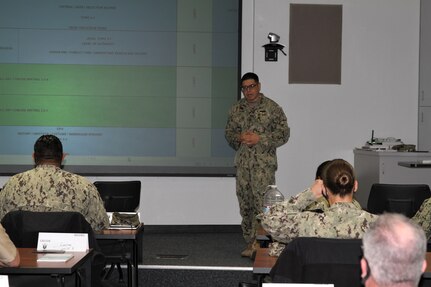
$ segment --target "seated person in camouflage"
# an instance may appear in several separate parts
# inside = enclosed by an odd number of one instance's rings
[[[319,209],[322,211],[330,207],[329,203],[325,197],[321,197],[315,201],[308,206],[307,205],[306,210],[314,210],[318,211]],[[328,160],[323,162],[318,166],[318,167],[316,171],[315,180],[322,179],[323,173],[323,172],[326,167],[331,161],[332,160]],[[362,208],[359,202],[355,199],[353,199],[353,203],[356,207],[360,209]]]
[[[35,143],[33,156],[36,166],[31,170],[12,176],[4,186],[0,194],[0,219],[4,217],[8,212],[16,210],[23,210],[40,212],[59,211],[73,211],[80,212],[90,224],[94,230],[106,229],[109,225],[109,220],[101,198],[96,188],[90,181],[83,177],[63,170],[61,168],[61,164],[64,158],[62,143],[55,135],[43,135]]]
[[[421,206],[417,212],[412,218],[411,220],[420,226],[424,231],[428,240],[431,238],[431,198],[428,198],[423,202]]]
[[[353,168],[349,163],[341,159],[336,159],[328,163],[323,172],[322,179],[317,179],[313,185],[309,188],[295,196],[281,203],[274,205],[267,213],[259,215],[262,226],[271,236],[276,242],[270,245],[270,255],[274,256],[278,256],[284,248],[284,244],[288,243],[296,237],[315,237],[338,238],[361,238],[371,222],[376,220],[377,216],[364,211],[353,202],[353,194],[356,192],[358,184],[355,178]],[[321,200],[322,196],[330,203],[328,208],[316,210],[308,210],[309,206],[314,202]]]

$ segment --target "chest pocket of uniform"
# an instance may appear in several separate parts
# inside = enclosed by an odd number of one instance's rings
[[[271,127],[269,127],[270,121],[270,115],[268,111],[266,110],[260,110],[256,111],[256,117],[261,129],[263,129],[259,132],[263,132]]]

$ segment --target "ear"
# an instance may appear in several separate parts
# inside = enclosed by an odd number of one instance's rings
[[[62,156],[62,161],[65,159],[68,154],[67,153],[63,153]]]
[[[360,262],[361,268],[361,278],[362,278],[366,277],[368,272],[367,271],[367,263],[365,259],[363,258],[362,257]]]
[[[33,151],[32,156],[33,160],[35,160],[35,153]]]
[[[327,190],[326,186],[322,185],[322,194],[327,200],[328,198],[328,188]]]
[[[425,260],[423,261],[422,270],[421,268],[422,273],[424,273],[426,269],[427,265],[427,261]]]
[[[355,179],[353,191],[355,193],[357,191],[358,187],[358,181],[356,180]]]

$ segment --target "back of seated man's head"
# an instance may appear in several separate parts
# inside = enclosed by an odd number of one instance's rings
[[[318,167],[316,171],[315,179],[317,180],[318,179],[322,179],[324,171],[324,169],[328,166],[331,161],[332,160],[328,160],[323,162],[318,166]]]
[[[52,162],[60,164],[63,158],[63,149],[61,141],[56,136],[52,135],[43,135],[35,142],[34,149],[34,158],[36,165],[41,164],[45,162]]]
[[[405,215],[387,213],[382,215],[371,225],[369,230],[364,234],[363,241],[364,257],[361,261],[362,276],[365,281],[365,286],[417,286],[419,282],[420,278],[426,267],[426,245],[427,243],[424,231],[417,225],[412,222]]]

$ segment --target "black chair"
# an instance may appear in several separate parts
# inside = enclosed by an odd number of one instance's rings
[[[105,208],[107,212],[133,212],[137,210],[139,206],[140,201],[141,185],[141,181],[96,181],[94,183],[104,203]]]
[[[23,211],[20,210],[16,211],[12,211],[6,214],[1,221],[1,223],[16,247],[29,248],[36,248],[37,246],[39,232],[53,232],[76,233],[88,233],[89,247],[94,250],[91,260],[92,266],[92,286],[102,286],[102,272],[106,263],[105,257],[100,251],[91,226],[86,220],[82,214],[78,212],[41,212]],[[49,284],[43,281],[42,285]],[[36,283],[31,286],[40,286]],[[23,283],[18,283],[18,285],[26,285]]]
[[[295,239],[284,249],[270,273],[273,283],[319,283],[334,284],[335,287],[350,287],[361,286],[360,267],[360,260],[362,256],[361,243],[361,239],[337,239],[321,238],[301,237]]]
[[[136,212],[140,203],[141,185],[141,181],[96,181],[94,183],[104,203],[105,208],[107,212]],[[130,261],[129,258],[132,256],[125,251],[132,249],[125,245],[130,243],[123,240],[104,240],[99,243],[106,256],[108,264],[110,264],[110,268],[104,272],[104,279],[109,279],[115,267],[117,267],[120,282],[124,281],[123,271],[120,264],[125,263],[130,268]]]
[[[414,216],[419,209],[424,200],[431,197],[431,192],[429,186],[425,184],[382,184],[373,184],[370,193],[368,200],[367,207],[368,212],[376,214],[380,214],[386,211],[387,212],[401,213],[410,218]]]

